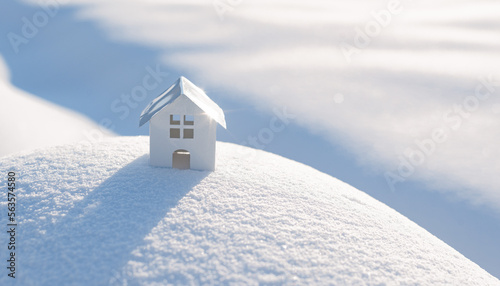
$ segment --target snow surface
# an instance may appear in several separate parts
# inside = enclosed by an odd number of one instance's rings
[[[500,285],[498,280],[443,242],[392,209],[351,186],[312,168],[270,153],[232,144],[218,142],[217,153],[218,166],[215,172],[186,171],[164,168],[153,168],[148,165],[148,137],[116,137],[92,145],[76,144],[48,148],[34,152],[0,159],[0,172],[17,171],[19,239],[17,285],[108,285],[224,284],[245,285],[269,284],[408,285]],[[8,285],[14,281],[1,274],[0,285]],[[5,251],[0,251],[0,260],[5,261]],[[5,225],[7,219],[3,215],[0,222]],[[0,185],[5,185],[5,178],[1,177]],[[1,242],[7,238],[2,231]]]
[[[500,101],[500,52],[500,39],[498,35],[500,2],[496,0],[473,1],[434,0],[412,1],[367,0],[349,1],[256,0],[250,1],[144,0],[124,0],[118,9],[114,0],[69,0],[63,2],[76,9],[78,19],[91,20],[106,30],[109,38],[149,47],[155,51],[168,70],[184,74],[204,88],[227,90],[225,96],[247,102],[271,112],[274,107],[286,106],[297,118],[298,123],[353,152],[361,162],[383,174],[390,171],[400,175],[401,157],[411,157],[418,149],[418,143],[431,138],[435,129],[443,129],[447,138],[405,179],[428,183],[428,190],[437,189],[478,206],[487,205],[499,212],[500,208],[497,175],[500,171],[500,132],[489,132],[500,129],[499,111]],[[476,106],[474,100],[478,86],[485,81],[490,82],[491,95]],[[49,47],[53,48],[66,39],[58,34]],[[398,6],[398,12],[387,15],[389,5]],[[359,32],[371,35],[363,41]],[[47,1],[29,0],[43,5]],[[456,112],[461,109],[467,108],[467,112]],[[381,22],[380,17],[390,19]]]
[[[21,90],[13,86],[8,82],[9,72],[1,57],[0,58],[0,98],[2,102],[0,105],[0,138],[2,138],[0,145],[0,156],[36,148],[44,147],[82,141],[93,142],[112,135],[112,133],[94,123],[89,119],[77,113],[51,103]]]

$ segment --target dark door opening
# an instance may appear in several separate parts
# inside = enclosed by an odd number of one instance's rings
[[[190,169],[190,153],[186,150],[181,150],[183,149],[179,150],[178,150],[173,153],[172,163],[172,167],[174,168],[181,169]]]

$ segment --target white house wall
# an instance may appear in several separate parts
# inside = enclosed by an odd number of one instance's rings
[[[172,167],[172,157],[174,152],[180,149],[190,151],[190,165],[191,169],[202,170],[215,170],[215,164],[216,134],[217,123],[184,95],[181,96],[154,115],[150,121],[150,163],[152,166],[165,167]],[[194,129],[194,139],[183,139],[181,134],[181,138],[170,138],[170,127],[175,128],[181,128],[186,127]],[[176,114],[181,115],[181,121],[183,121],[183,115],[194,115],[194,126],[170,125],[170,114]]]

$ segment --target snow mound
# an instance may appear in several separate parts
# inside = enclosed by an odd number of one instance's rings
[[[8,69],[4,59],[0,56],[0,80],[10,81],[10,73],[9,69]]]
[[[0,91],[2,103],[0,106],[0,138],[2,138],[0,145],[0,157],[6,155],[31,149],[77,142],[82,141],[88,142],[112,135],[112,133],[99,126],[86,117],[68,109],[59,106],[23,91],[11,85],[8,81],[9,75],[9,70],[0,56]]]
[[[227,284],[242,285],[273,284],[328,284],[351,285],[381,284],[458,285],[499,285],[500,281],[428,232],[390,208],[351,186],[309,167],[273,154],[227,143],[217,142],[217,168],[215,172],[186,171],[164,168],[153,168],[148,165],[148,137],[120,137],[108,139],[92,146],[74,144],[48,148],[34,152],[0,159],[0,173],[17,172],[18,236],[20,243],[16,255],[18,263],[17,279],[10,279],[5,273],[0,276],[0,285],[16,282],[20,285],[168,285]],[[6,261],[6,251],[0,251],[0,260]],[[0,241],[7,241],[6,232],[2,232]],[[6,225],[6,216],[1,215],[1,224]],[[1,202],[1,208],[6,210],[6,202]],[[5,175],[0,184],[5,187]]]

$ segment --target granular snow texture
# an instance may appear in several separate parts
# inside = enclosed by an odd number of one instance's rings
[[[217,170],[212,172],[150,167],[148,137],[118,137],[92,145],[69,145],[44,149],[27,154],[0,158],[1,185],[5,187],[7,171],[17,172],[17,200],[18,238],[16,279],[8,278],[5,266],[1,269],[0,285],[220,285],[276,285],[280,284],[321,285],[500,285],[500,281],[425,230],[390,208],[351,186],[305,165],[268,153],[233,144],[217,142]],[[6,201],[2,200],[1,224],[6,225]],[[5,248],[0,254],[4,265],[8,255]],[[0,238],[4,245],[8,238],[4,230]]]

